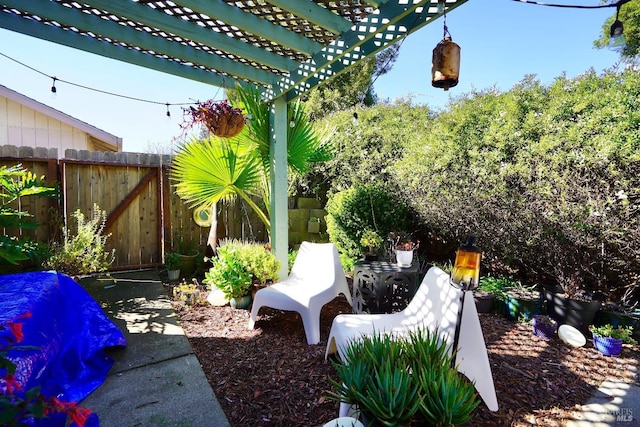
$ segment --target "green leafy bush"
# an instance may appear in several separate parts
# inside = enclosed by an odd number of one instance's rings
[[[4,166],[0,167],[0,229],[32,229],[38,226],[29,213],[19,209],[19,201],[21,197],[38,196],[56,197],[58,193],[57,187],[49,187],[44,184],[42,177],[38,177],[20,165],[10,167]],[[26,238],[21,238],[4,233],[0,238],[0,262],[16,265],[21,261],[31,260],[38,262],[46,250],[41,245]]]
[[[268,250],[261,243],[245,242],[235,239],[226,239],[221,241],[217,251],[217,257],[212,260],[213,265],[205,275],[204,283],[210,286],[215,286],[222,290],[229,298],[237,298],[246,295],[251,288],[253,282],[264,284],[278,279],[280,264],[273,253]]]
[[[381,185],[368,185],[366,186],[358,186],[332,195],[326,205],[327,215],[327,231],[331,240],[337,247],[345,270],[349,271],[366,250],[362,243],[362,237],[367,230],[376,230],[380,236],[386,236],[391,230],[407,229],[409,211],[402,198],[391,192]]]
[[[453,242],[462,241],[465,235],[475,234],[484,253],[485,264],[494,268],[506,265],[538,280],[563,285],[570,281],[579,281],[581,288],[601,290],[632,302],[640,296],[640,218],[637,214],[640,158],[640,72],[633,70],[600,74],[591,71],[573,79],[562,76],[546,87],[529,76],[507,93],[500,93],[493,89],[472,93],[461,97],[433,121],[426,136],[408,141],[406,153],[393,169],[397,186],[428,228],[437,231],[440,239]]]
[[[72,215],[77,224],[77,232],[74,236],[68,227],[63,227],[63,242],[53,244],[50,251],[52,255],[44,264],[46,268],[53,269],[69,275],[77,275],[105,271],[113,262],[116,250],[106,251],[106,244],[109,235],[102,235],[106,219],[106,212],[100,210],[98,205],[94,204],[92,219],[87,220],[82,212],[78,209]]]

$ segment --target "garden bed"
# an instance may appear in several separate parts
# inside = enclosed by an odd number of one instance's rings
[[[321,315],[321,343],[315,346],[307,346],[300,316],[293,312],[285,312],[263,308],[254,330],[246,329],[250,312],[226,307],[193,307],[187,310],[178,302],[174,303],[182,326],[205,373],[232,426],[320,426],[338,416],[338,404],[327,398],[327,392],[331,387],[328,378],[336,378],[332,364],[324,360],[327,339],[333,317],[351,310],[344,297],[339,297],[323,308]],[[556,337],[548,341],[532,335],[530,325],[516,323],[496,314],[479,314],[488,351],[500,409],[493,414],[481,403],[469,425],[478,426],[562,426],[581,405],[587,402],[601,383],[608,378],[634,382],[640,358],[639,347],[625,345],[622,355],[617,358],[603,356],[588,342],[584,348],[569,348]]]

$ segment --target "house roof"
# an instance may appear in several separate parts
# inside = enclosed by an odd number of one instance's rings
[[[80,130],[88,134],[92,137],[92,141],[100,151],[121,151],[122,147],[122,138],[118,137],[80,120],[17,92],[0,84],[0,96],[4,97],[46,115]]]
[[[254,84],[262,89],[267,100],[284,96],[287,101],[343,72],[351,65],[388,47],[442,15],[439,2],[449,11],[468,0],[117,0],[0,0],[0,27],[104,56],[221,87],[233,87],[237,83]]]

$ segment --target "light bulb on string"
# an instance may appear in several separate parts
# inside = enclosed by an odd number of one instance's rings
[[[52,99],[56,99],[57,97],[57,89],[55,85],[56,83],[57,78],[55,77],[53,77],[53,83],[51,89],[51,97]]]
[[[358,124],[359,119],[358,114],[359,113],[355,112],[353,114],[352,122],[354,126],[357,126]]]
[[[292,128],[296,127],[295,126],[295,120],[293,119],[291,119],[289,123],[289,127]]]
[[[170,121],[171,119],[171,115],[169,109],[169,103],[166,103],[167,111],[166,110],[166,115],[167,119],[165,120]]]
[[[623,24],[619,19],[620,4],[618,4],[616,12],[616,17],[614,22],[610,28],[610,40],[607,46],[609,50],[615,51],[619,51],[623,50],[626,46],[626,41],[623,34],[624,29]]]

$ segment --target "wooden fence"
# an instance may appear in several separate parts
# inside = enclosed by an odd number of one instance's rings
[[[129,269],[159,266],[163,261],[162,252],[176,249],[179,242],[191,244],[204,254],[210,228],[197,225],[193,217],[193,212],[175,193],[169,179],[171,156],[134,153],[119,153],[66,150],[64,159],[56,160],[57,155],[46,150],[22,147],[2,146],[0,150],[0,166],[20,164],[26,169],[44,177],[48,184],[60,186],[60,198],[56,200],[39,197],[24,197],[14,205],[29,213],[41,224],[36,230],[3,230],[6,235],[20,235],[28,237],[37,242],[49,243],[60,238],[63,225],[74,232],[75,225],[71,219],[74,211],[80,210],[88,220],[93,217],[95,207],[106,213],[105,233],[110,235],[107,241],[108,249],[115,249],[115,261],[112,266],[113,270]],[[265,227],[253,213],[239,201],[236,205],[218,205],[218,236],[266,241],[267,235]]]

